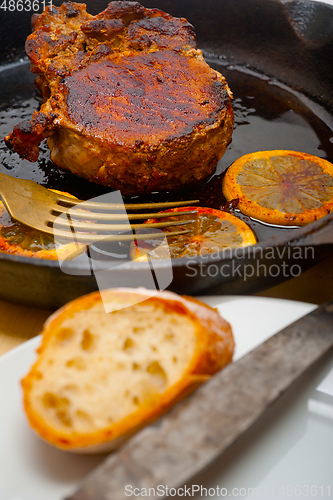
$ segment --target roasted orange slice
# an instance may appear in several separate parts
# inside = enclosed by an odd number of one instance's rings
[[[52,236],[37,230],[35,230],[23,224],[12,219],[2,202],[0,200],[0,252],[36,258],[52,260],[73,258],[83,251],[85,247],[76,243],[68,242],[64,242],[62,245],[56,244]],[[53,190],[58,193],[74,198],[74,196],[64,192]]]
[[[140,261],[147,260],[148,251],[150,258],[160,259],[170,257],[174,258],[185,257],[194,257],[201,255],[217,253],[227,248],[231,248],[242,247],[256,244],[257,240],[253,231],[246,223],[227,212],[205,207],[181,207],[167,210],[167,212],[175,212],[175,215],[164,219],[150,219],[145,222],[149,223],[167,221],[188,220],[195,219],[194,223],[178,226],[174,226],[163,228],[166,233],[171,231],[191,229],[190,233],[167,238],[168,245],[163,245],[156,241],[152,241],[148,243],[136,242],[132,247],[132,259]],[[176,215],[189,210],[197,210],[197,214],[185,215]]]
[[[279,225],[305,225],[323,217],[333,211],[333,165],[325,160],[305,153],[282,150],[273,150],[254,153],[245,155],[232,164],[226,172],[223,182],[223,193],[227,200],[238,199],[241,212],[249,216],[264,222]]]

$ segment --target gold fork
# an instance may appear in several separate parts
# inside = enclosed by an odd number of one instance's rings
[[[155,213],[141,213],[127,214],[127,210],[153,210],[183,206],[195,204],[198,200],[156,203],[120,204],[84,201],[58,194],[47,189],[30,180],[19,179],[0,173],[0,196],[11,217],[20,223],[56,237],[65,238],[85,243],[104,240],[113,241],[124,241],[141,240],[161,237],[161,232],[142,234],[119,234],[119,232],[127,232],[134,229],[159,229],[165,227],[177,226],[196,222],[193,218],[177,221],[150,223],[125,224],[120,222],[131,220],[141,220],[149,218],[167,218],[175,215],[175,212]],[[191,231],[189,228],[184,230],[172,231],[164,233],[167,237],[185,234]],[[183,211],[176,215],[196,215],[196,210]],[[112,232],[117,234],[107,234]]]

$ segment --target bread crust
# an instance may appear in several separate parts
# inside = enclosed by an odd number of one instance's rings
[[[155,305],[168,313],[175,312],[191,319],[195,326],[197,339],[195,352],[187,369],[182,378],[163,393],[148,403],[140,406],[137,411],[118,422],[92,433],[86,434],[60,432],[49,426],[35,409],[30,397],[32,387],[36,379],[40,377],[39,365],[44,353],[53,337],[60,328],[65,319],[72,316],[77,312],[90,309],[102,301],[99,291],[72,301],[49,317],[44,326],[42,343],[37,352],[39,356],[28,375],[22,381],[24,400],[24,407],[31,426],[43,439],[60,448],[68,451],[84,453],[91,453],[115,449],[125,440],[142,427],[156,419],[173,406],[177,402],[193,391],[203,382],[207,380],[233,359],[234,343],[231,327],[214,309],[190,297],[181,297],[171,292],[160,292],[157,296],[148,298],[142,303]],[[108,294],[103,296],[104,301],[114,301],[131,305],[136,303],[140,294],[139,300],[148,292],[143,289],[114,289],[102,292]]]

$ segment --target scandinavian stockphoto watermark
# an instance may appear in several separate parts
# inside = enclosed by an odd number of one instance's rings
[[[308,262],[315,259],[315,252],[314,247],[290,246],[263,247],[257,246],[249,247],[229,248],[222,250],[218,248],[212,249],[212,253],[208,254],[200,254],[201,258],[199,262],[192,258],[188,258],[186,265],[187,269],[186,276],[190,278],[202,277],[200,278],[215,278],[218,276],[225,278],[240,278],[246,281],[252,278],[258,277],[263,278],[275,278],[282,277],[286,279],[298,277],[303,271],[302,261],[306,260]]]
[[[161,229],[151,229],[142,224],[138,230],[132,228],[122,196],[120,191],[115,191],[75,205],[57,217],[53,225],[55,231],[54,236],[61,270],[65,273],[73,275],[94,275],[106,309],[109,307],[102,291],[112,288],[134,288],[143,287],[149,290],[149,295],[153,296],[164,290],[173,282],[173,269],[167,237]],[[308,261],[315,258],[314,247],[282,246],[263,247],[257,246],[230,248],[210,248],[210,254],[205,253],[204,246],[199,253],[200,259],[186,258],[184,265],[186,278],[214,278],[218,276],[228,279],[241,279],[245,282],[255,277],[266,278],[293,278],[299,276],[303,269],[302,260]],[[71,251],[64,255],[64,241],[60,234],[65,229],[70,236]],[[115,225],[121,223],[111,233],[102,226],[104,222]],[[128,254],[121,255],[121,241],[125,236]],[[99,223],[100,231],[89,230],[89,224]],[[101,213],[109,214],[106,221],[99,220],[96,214]],[[103,209],[92,208],[91,202],[97,202]],[[133,260],[140,262],[139,267],[133,267]],[[85,221],[87,230],[83,232]],[[144,294],[141,300],[146,300]],[[135,255],[141,257],[136,260]],[[83,216],[78,216],[79,211]],[[68,238],[66,242],[68,249]]]

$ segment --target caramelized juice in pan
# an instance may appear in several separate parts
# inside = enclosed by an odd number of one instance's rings
[[[225,76],[234,95],[233,105],[235,116],[235,126],[232,142],[225,154],[218,164],[215,174],[205,183],[195,189],[185,190],[180,193],[154,193],[148,197],[137,197],[127,198],[125,202],[154,201],[166,201],[195,198],[200,200],[200,205],[219,209],[227,203],[222,194],[222,179],[227,167],[244,154],[262,150],[282,149],[300,151],[324,158],[333,163],[333,118],[320,106],[306,97],[263,75],[244,69],[222,63],[217,59],[209,59],[210,65],[221,72]],[[69,192],[81,199],[88,199],[104,193],[108,190],[57,168],[51,161],[46,141],[42,145],[39,162],[33,163],[20,159],[17,154],[9,151],[2,140],[12,130],[14,125],[23,119],[30,119],[33,112],[40,104],[34,89],[34,76],[30,73],[28,61],[22,62],[0,67],[0,171],[20,178],[31,179],[47,187]],[[255,231],[259,241],[291,229],[266,225],[252,220],[238,212],[234,213],[248,223]]]

